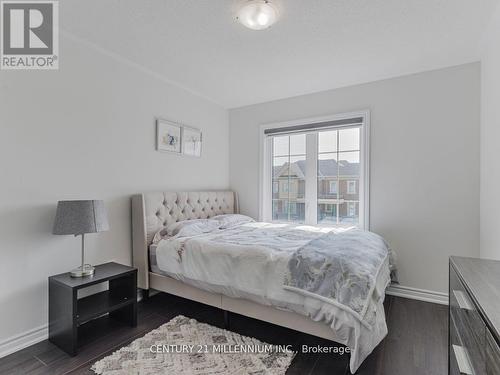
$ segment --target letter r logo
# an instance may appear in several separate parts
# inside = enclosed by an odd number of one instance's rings
[[[12,54],[21,55],[52,55],[54,34],[53,29],[53,8],[54,4],[46,2],[34,2],[30,3],[10,2],[2,2],[2,36],[3,54],[8,55]]]

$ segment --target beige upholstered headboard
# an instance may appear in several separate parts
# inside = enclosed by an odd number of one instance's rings
[[[210,192],[162,192],[138,194],[132,197],[132,226],[133,264],[138,270],[138,288],[149,289],[149,261],[148,250],[155,233],[167,225],[177,221],[212,217],[216,215],[224,214],[237,213],[238,209],[236,194],[230,191],[214,191]]]

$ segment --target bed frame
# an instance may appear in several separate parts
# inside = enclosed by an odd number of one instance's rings
[[[133,264],[138,270],[138,287],[146,291],[150,289],[161,291],[216,307],[226,311],[232,312],[337,342],[333,329],[323,323],[314,321],[309,318],[290,311],[284,311],[243,299],[231,298],[221,294],[211,293],[184,283],[170,277],[151,272],[149,265],[149,247],[155,233],[168,224],[182,220],[206,218],[221,214],[239,213],[238,204],[236,193],[229,191],[213,191],[209,192],[163,192],[139,194],[132,197],[132,218]]]

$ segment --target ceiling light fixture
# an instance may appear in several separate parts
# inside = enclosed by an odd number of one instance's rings
[[[253,30],[263,30],[268,28],[274,24],[278,19],[279,14],[277,8],[267,0],[248,0],[239,10],[236,19],[245,26]]]

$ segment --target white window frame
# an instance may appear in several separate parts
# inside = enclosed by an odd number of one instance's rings
[[[272,150],[272,137],[265,136],[265,130],[270,129],[280,128],[347,119],[359,117],[364,118],[360,130],[360,156],[361,166],[359,184],[359,195],[360,199],[359,210],[359,228],[370,230],[370,204],[369,200],[370,182],[370,110],[362,110],[354,112],[338,114],[328,116],[308,118],[290,121],[260,125],[260,147],[259,158],[260,162],[259,181],[259,221],[272,221],[272,170],[271,166]],[[305,224],[316,225],[317,215],[317,172],[312,176],[306,175],[305,190],[305,214],[306,220]],[[306,170],[317,170],[317,161],[318,139],[314,133],[306,133]]]

